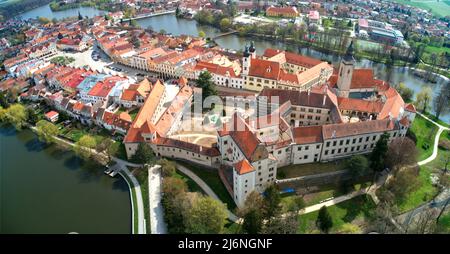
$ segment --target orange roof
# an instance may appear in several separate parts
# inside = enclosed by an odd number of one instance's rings
[[[342,110],[347,110],[364,112],[373,113],[380,113],[383,107],[383,103],[379,101],[372,101],[359,99],[349,98],[345,98],[339,97],[338,100],[339,108]]]
[[[406,103],[405,110],[406,110],[413,113],[416,113],[416,109],[414,105],[412,103],[408,103],[407,105]]]
[[[58,116],[59,114],[58,112],[54,111],[50,111],[45,114],[45,115],[48,119],[52,119],[54,117]]]
[[[234,166],[239,175],[241,175],[254,171],[254,169],[252,165],[247,161],[249,160],[244,159],[243,160],[235,164]]]
[[[249,76],[252,76],[259,77],[267,79],[278,80],[280,73],[280,64],[277,62],[259,59],[251,59],[251,64],[249,72]]]
[[[322,141],[322,126],[306,126],[302,127],[297,127],[293,129],[293,137],[296,144],[304,144],[317,143],[321,143]]]
[[[133,124],[133,128],[139,128],[149,119],[151,119],[162,97],[165,88],[163,84],[158,80],[154,85],[149,95],[146,99],[143,105],[139,111],[135,119]]]
[[[323,137],[325,140],[329,139],[345,137],[364,134],[371,133],[378,133],[393,130],[396,128],[395,122],[389,119],[385,119],[381,120],[374,120],[351,123],[322,125],[322,129],[323,133]]]

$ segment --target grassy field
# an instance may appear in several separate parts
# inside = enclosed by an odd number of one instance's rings
[[[337,161],[323,163],[315,163],[303,164],[291,165],[279,168],[278,167],[277,174],[278,179],[290,178],[308,175],[312,175],[316,174],[332,172],[346,169],[345,168],[345,164],[346,160],[341,160]]]
[[[427,167],[421,167],[418,178],[420,183],[419,187],[408,195],[403,201],[398,201],[397,205],[400,213],[410,210],[419,206],[423,203],[430,201],[437,193],[438,189],[432,184],[430,176],[431,176],[431,170]]]
[[[437,128],[435,125],[419,115],[417,115],[410,129],[410,131],[416,135],[417,139],[416,146],[419,152],[418,161],[425,159],[431,155],[433,150],[433,144],[434,138],[437,132]]]
[[[200,186],[187,176],[182,173],[183,172],[176,171],[176,172],[173,176],[173,177],[178,178],[184,181],[187,185],[190,192],[198,192],[204,194],[203,190],[200,187]]]
[[[392,0],[395,2],[420,8],[425,10],[430,11],[435,15],[442,17],[450,14],[450,1],[446,0],[446,1],[428,0]]]
[[[209,186],[221,200],[223,203],[227,204],[228,209],[232,211],[236,208],[236,204],[234,202],[232,198],[226,189],[219,176],[217,171],[200,167],[200,166],[189,164],[184,162],[176,161],[179,163],[188,168],[204,181],[204,182],[208,184]]]
[[[343,225],[350,223],[357,225],[363,225],[374,217],[375,205],[371,198],[365,195],[363,196],[359,196],[347,201],[338,204],[327,208],[333,220],[333,226],[330,231],[330,233],[341,233]],[[318,211],[316,211],[311,213],[305,214],[299,216],[299,226],[298,233],[319,233],[315,225],[316,220],[318,215]]]

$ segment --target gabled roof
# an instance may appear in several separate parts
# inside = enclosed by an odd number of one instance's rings
[[[247,159],[243,159],[234,165],[234,167],[238,174],[241,175],[248,173],[249,173],[255,170],[251,164],[249,163]]]

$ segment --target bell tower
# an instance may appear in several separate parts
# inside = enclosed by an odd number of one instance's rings
[[[353,41],[352,41],[349,46],[344,57],[343,58],[340,63],[338,73],[338,78],[337,82],[338,90],[338,96],[343,97],[348,97],[350,92],[350,88],[352,79],[353,72],[354,70],[355,60],[353,56]]]
[[[242,73],[243,75],[247,75],[249,74],[249,70],[251,65],[251,53],[250,53],[248,45],[246,45],[243,53],[242,68]]]

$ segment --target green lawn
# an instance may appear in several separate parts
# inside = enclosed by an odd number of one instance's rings
[[[449,123],[445,122],[442,120],[435,117],[435,115],[431,114],[428,112],[427,112],[423,115],[425,115],[432,120],[443,126],[448,127],[450,127],[450,124]]]
[[[183,162],[178,161],[176,162],[188,168],[204,181],[204,182],[208,184],[209,186],[215,193],[227,206],[231,211],[235,209],[236,205],[219,177],[218,172],[210,169],[203,168],[200,166],[190,164]]]
[[[416,146],[419,152],[418,161],[425,159],[431,155],[433,150],[433,146],[434,138],[437,132],[437,127],[432,123],[419,115],[417,115],[411,127],[410,126],[410,131],[414,133],[417,139]]]
[[[438,229],[440,229],[440,232],[445,233],[450,233],[450,214],[448,211],[447,213],[441,216],[438,223]]]
[[[362,196],[359,196],[352,199],[327,208],[333,220],[333,226],[330,231],[332,233],[339,233],[343,225],[347,223],[355,223],[362,224],[366,222],[371,220],[374,216],[375,208],[376,206],[370,197],[366,195]],[[318,215],[318,211],[316,211],[311,213],[305,214],[299,216],[299,226],[298,233],[319,233],[315,225],[316,220]]]
[[[137,109],[134,109],[128,112],[131,117],[131,118],[134,122],[134,120],[139,111],[139,108],[135,108]]]
[[[200,187],[200,186],[187,176],[181,172],[177,170],[173,177],[178,178],[184,181],[187,185],[190,192],[198,192],[204,194],[204,192]]]
[[[290,178],[308,175],[312,175],[316,174],[332,172],[346,169],[345,168],[345,164],[346,160],[342,160],[324,163],[316,163],[302,164],[290,165],[283,167],[277,169],[277,178],[280,179]]]
[[[425,0],[419,1],[421,0],[412,0],[414,1],[406,0],[392,0],[395,1],[395,2],[420,8],[429,11],[431,8],[431,12],[435,15],[440,16],[440,17],[449,15],[450,11],[450,1]]]
[[[430,201],[433,197],[437,194],[438,190],[434,185],[433,187],[430,177],[431,173],[430,168],[422,166],[419,172],[419,179],[420,183],[419,187],[408,195],[405,200],[401,201],[397,200],[397,204],[400,213],[410,210],[419,206],[423,203]]]

